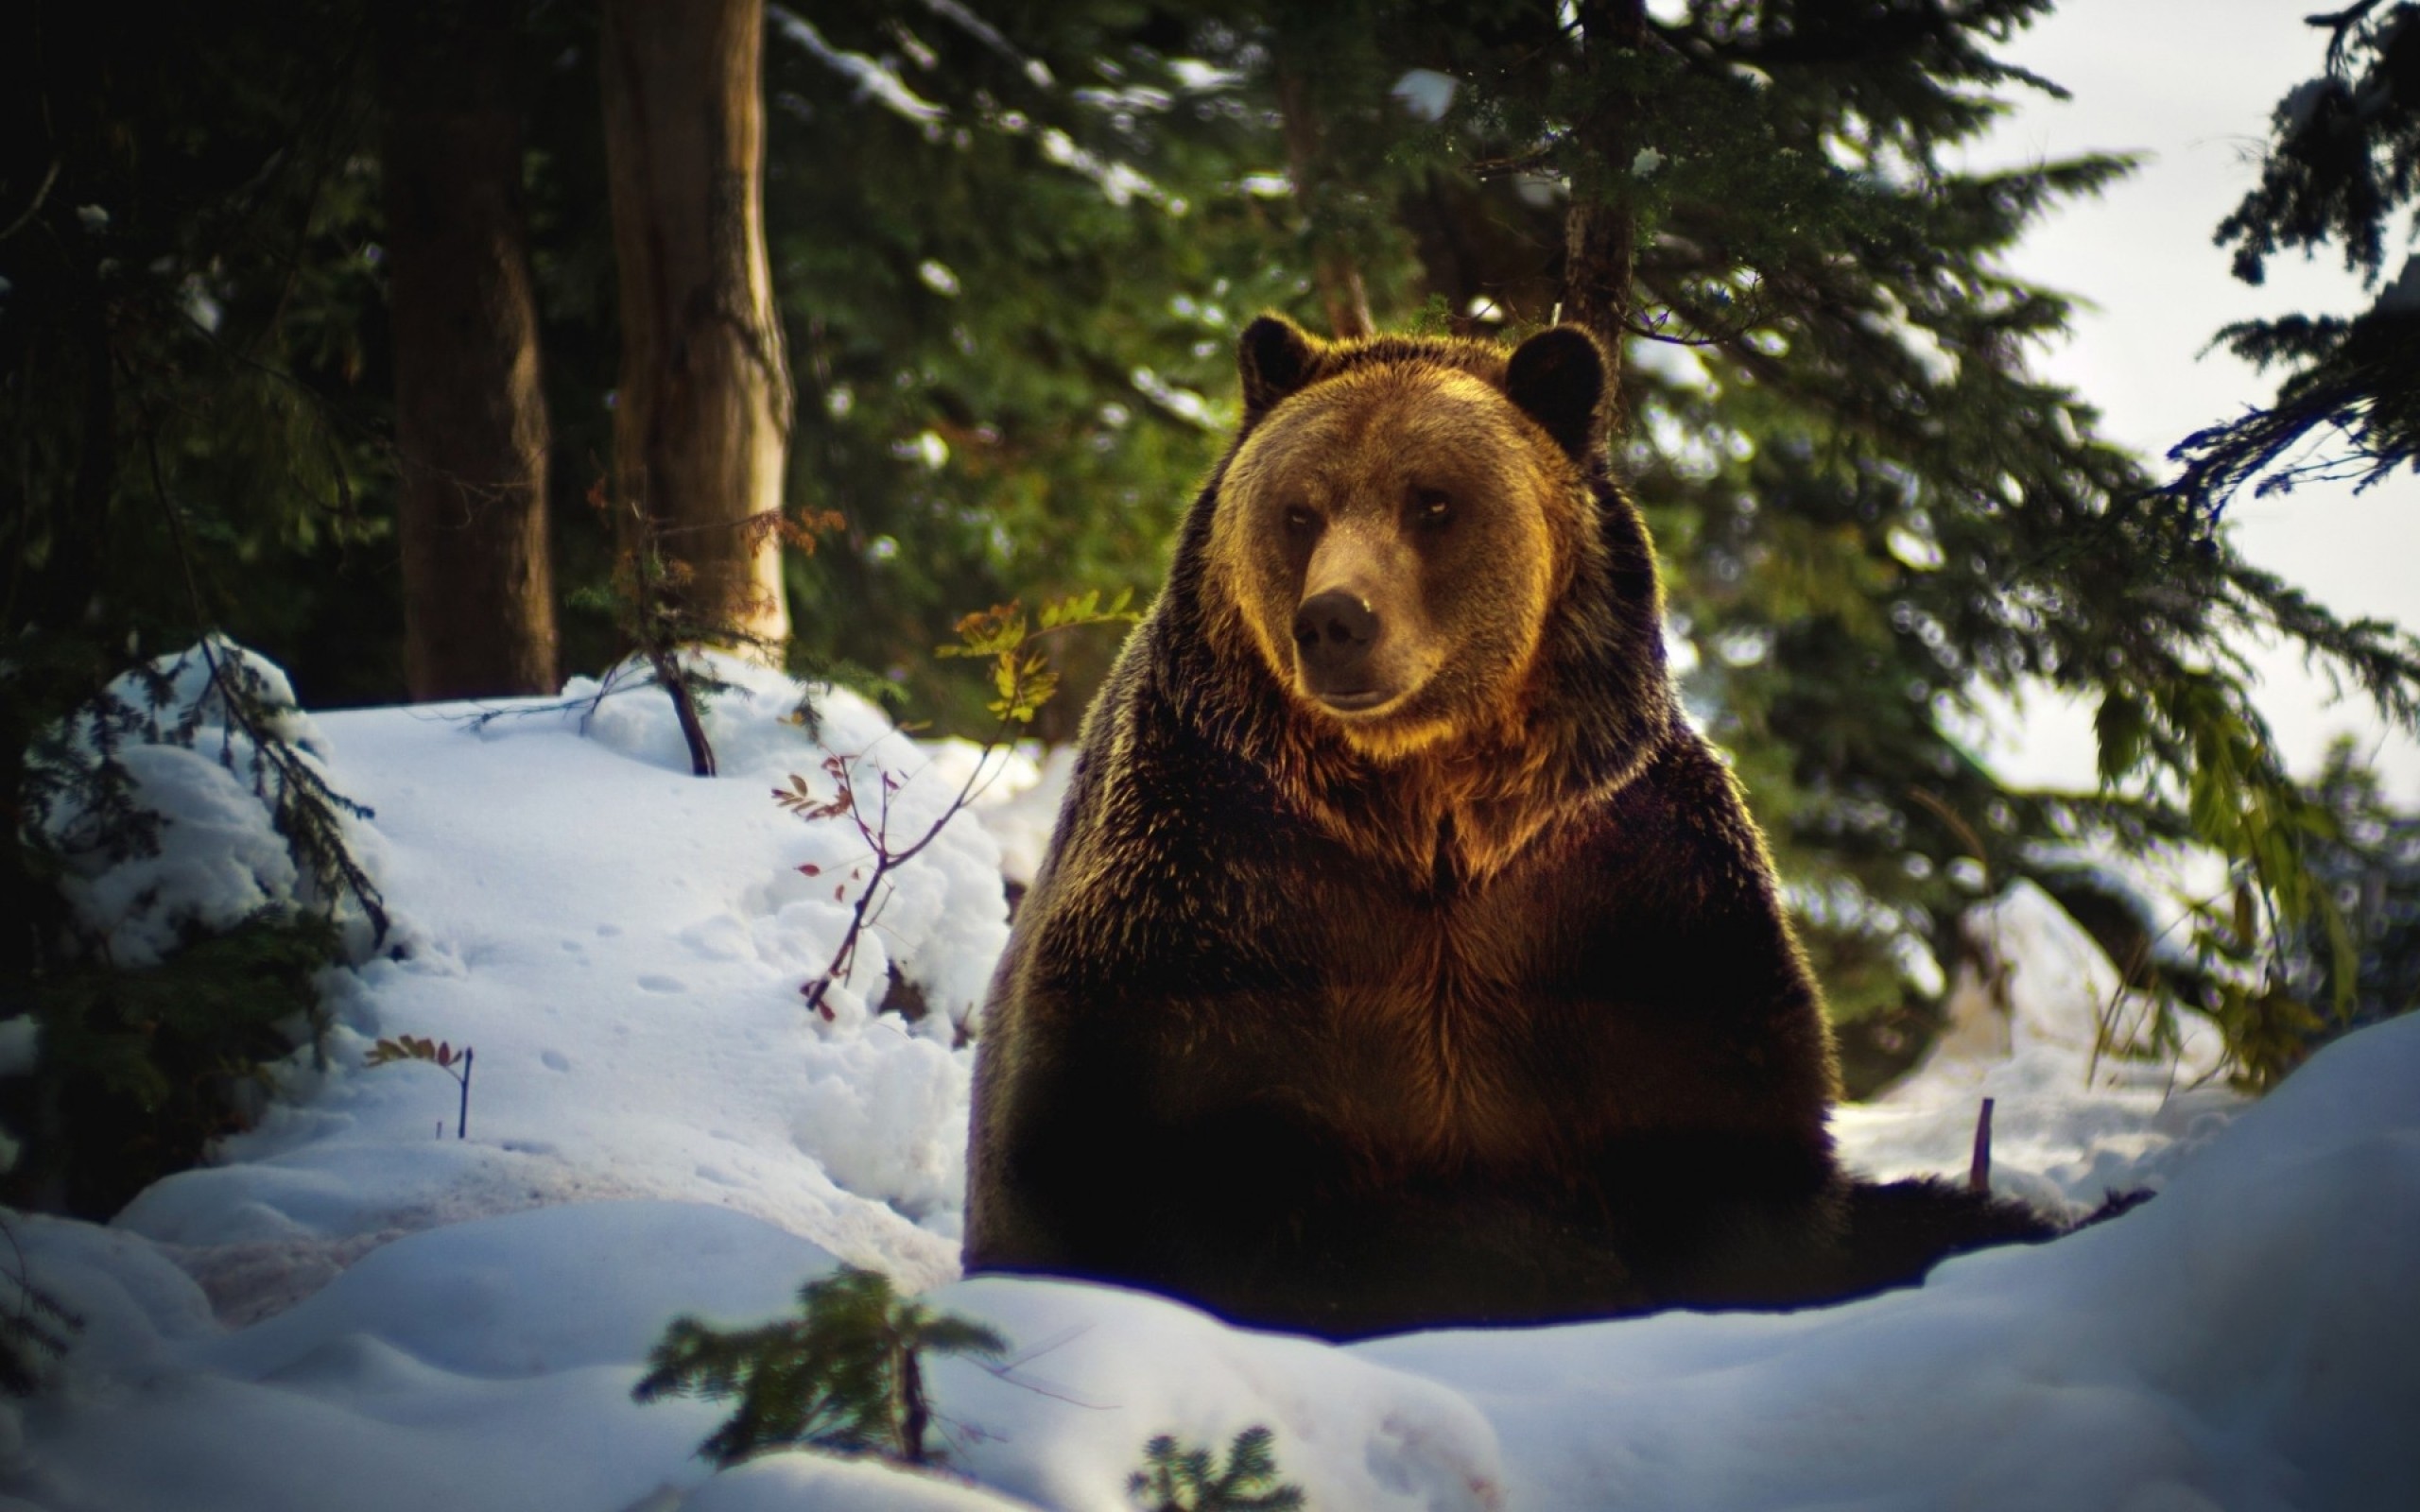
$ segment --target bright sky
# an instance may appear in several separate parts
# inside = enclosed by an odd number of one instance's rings
[[[2211,233],[2254,181],[2272,108],[2290,86],[2322,71],[2325,33],[2302,23],[2314,0],[2070,0],[2004,53],[2073,92],[2068,103],[2031,95],[1974,156],[1993,165],[2106,149],[2143,154],[2145,165],[2100,201],[2075,207],[2039,229],[2014,259],[2017,272],[2091,301],[2073,342],[2042,357],[2041,367],[2103,410],[2105,434],[2155,458],[2188,433],[2273,394],[2274,384],[2221,352],[2201,354],[2214,331],[2232,320],[2295,310],[2353,313],[2368,301],[2337,257],[2273,259],[2267,285],[2256,289],[2234,281]],[[2246,553],[2345,615],[2376,615],[2420,627],[2420,479],[2406,472],[2356,498],[2348,487],[2308,486],[2285,498],[2241,499],[2232,512],[2236,541]],[[2270,648],[2256,658],[2264,678],[2262,706],[2295,769],[2313,768],[2333,732],[2360,731],[2402,800],[2420,801],[2420,742],[2388,733],[2364,705],[2329,705],[2329,690],[2290,653]],[[2042,696],[1997,722],[1991,747],[2014,780],[2089,783],[2093,767],[2089,711]],[[2393,278],[2405,249],[2394,246],[2386,271]]]

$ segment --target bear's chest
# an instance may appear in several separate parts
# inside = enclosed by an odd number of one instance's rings
[[[1382,1164],[1436,1163],[1529,1168],[1550,1147],[1582,1137],[1600,1121],[1605,1090],[1586,1057],[1568,1042],[1576,1022],[1602,1017],[1609,1005],[1575,1002],[1564,957],[1575,888],[1554,876],[1518,869],[1480,890],[1443,899],[1378,881],[1331,890],[1343,903],[1302,928],[1304,979],[1313,988],[1288,1008],[1297,1018],[1288,1062],[1270,1071],[1306,1108]]]

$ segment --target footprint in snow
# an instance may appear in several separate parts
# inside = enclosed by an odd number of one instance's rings
[[[687,990],[685,984],[682,980],[670,976],[656,974],[647,974],[636,978],[636,985],[645,990],[659,993],[682,993]]]

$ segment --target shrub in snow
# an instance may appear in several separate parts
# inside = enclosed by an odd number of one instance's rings
[[[866,847],[867,861],[852,872],[863,881],[829,967],[804,987],[808,1005],[830,1021],[835,1015],[826,1000],[834,987],[849,980],[866,935],[896,895],[888,878],[936,840],[950,821],[967,809],[1000,769],[990,760],[1014,730],[1028,726],[1057,691],[1058,678],[1035,644],[1057,630],[1095,625],[1132,623],[1130,593],[1121,592],[1103,609],[1097,592],[1045,604],[1031,619],[1013,603],[966,616],[958,624],[960,644],[940,647],[941,656],[988,659],[998,697],[987,706],[1001,723],[996,736],[980,744],[973,765],[929,823],[911,821],[894,826],[894,801],[902,787],[895,774],[876,768],[876,785],[869,792],[860,786],[859,757],[835,753],[821,763],[832,794],[821,797],[796,773],[788,777],[788,790],[775,789],[774,798],[786,810],[807,821],[845,818]],[[800,869],[815,876],[821,869],[808,866]],[[835,886],[836,902],[846,889]]]
[[[811,828],[816,842],[769,890],[778,928],[811,965],[802,991],[821,1021],[847,1030],[861,1025],[898,980],[917,991],[893,1005],[911,1022],[935,1012],[942,1039],[967,1030],[1007,934],[1000,848],[982,823],[960,821],[1005,775],[1026,776],[1032,764],[1010,744],[1057,691],[1057,678],[1039,647],[1046,638],[1070,628],[1133,622],[1125,593],[1104,604],[1097,592],[1056,600],[1029,613],[1012,603],[965,617],[959,626],[959,642],[940,654],[985,661],[997,696],[988,706],[1000,724],[991,739],[927,749],[908,740],[872,704],[840,689],[826,690],[811,701],[785,676],[728,655],[686,647],[651,662],[628,662],[600,680],[573,679],[555,712],[576,712],[585,733],[650,762],[704,775],[753,775],[772,769],[774,800]],[[695,696],[633,700],[614,696],[673,679]]]
[[[844,1266],[801,1288],[799,1318],[733,1332],[716,1332],[691,1316],[676,1319],[649,1356],[650,1369],[632,1391],[642,1403],[666,1396],[739,1397],[739,1408],[701,1445],[699,1452],[726,1467],[769,1450],[799,1445],[878,1454],[914,1465],[931,1462],[924,1438],[931,1418],[921,1357],[926,1353],[996,1359],[1007,1352],[1007,1342],[988,1328],[898,1298],[887,1276]]]
[[[818,712],[801,683],[785,674],[729,654],[689,648],[681,657],[706,690],[697,712],[715,754],[718,777],[755,777],[778,762],[796,761],[798,751],[819,738]],[[671,771],[691,771],[686,740],[666,699],[648,696],[656,685],[651,668],[635,658],[608,670],[601,678],[576,677],[566,681],[561,700],[537,707],[509,706],[481,713],[470,723],[475,732],[498,719],[533,713],[569,719],[585,736],[621,753]]]
[[[120,967],[156,966],[199,935],[226,931],[266,911],[315,912],[338,920],[350,954],[365,957],[389,929],[383,898],[371,875],[369,812],[334,789],[324,773],[325,739],[298,707],[282,668],[216,637],[128,672],[28,750],[26,839],[52,858],[88,953]]]
[[[362,1061],[365,1069],[405,1060],[421,1060],[434,1065],[457,1081],[460,1093],[458,1108],[457,1140],[467,1139],[467,1119],[475,1050],[466,1044],[458,1056],[449,1042],[406,1034],[396,1037],[378,1039]]]
[[[164,964],[128,971],[91,962],[46,976],[37,988],[35,1016],[42,1025],[43,1057],[29,1076],[0,1086],[0,1108],[26,1138],[22,1162],[10,1175],[10,1196],[20,1203],[106,1218],[155,1178],[199,1162],[213,1140],[251,1124],[272,1085],[271,1067],[303,1044],[317,1044],[326,1028],[318,979],[337,949],[337,930],[318,916],[263,913],[221,934],[203,936]]]
[[[0,1395],[28,1396],[43,1383],[47,1366],[67,1350],[72,1335],[81,1328],[81,1321],[49,1292],[35,1284],[26,1274],[15,1233],[4,1221],[0,1221],[0,1235],[18,1258],[15,1267],[0,1267]]]
[[[1008,931],[998,845],[982,826],[952,805],[973,767],[953,748],[938,763],[869,700],[836,687],[808,695],[786,675],[717,653],[692,652],[723,686],[700,714],[723,778],[761,782],[791,794],[793,776],[820,800],[833,785],[825,762],[842,760],[854,785],[868,795],[870,820],[887,830],[892,861],[873,888],[877,856],[842,809],[800,828],[784,871],[768,877],[748,902],[747,950],[790,966],[809,982],[828,977],[818,1017],[846,1033],[860,1027],[881,1007],[893,974],[912,984],[936,1019],[931,1030],[946,1040],[975,1014]],[[644,685],[627,667],[600,681],[575,678],[548,712],[574,721],[596,742],[650,765],[686,772],[685,744],[664,699],[618,696]],[[1014,770],[1012,752],[994,751],[990,771]],[[862,902],[870,922],[850,930]]]
[[[335,958],[365,959],[389,930],[384,902],[367,862],[367,811],[330,786],[320,731],[299,710],[281,669],[216,637],[181,654],[136,666],[36,741],[26,753],[25,841],[57,880],[68,921],[56,964],[38,980],[31,1017],[38,1055],[7,1057],[26,1077],[0,1087],[0,1112],[31,1140],[10,1183],[17,1199],[104,1216],[155,1177],[198,1160],[211,1139],[250,1122],[268,1083],[268,1067],[306,1042],[318,1050],[326,1025],[316,977]]]

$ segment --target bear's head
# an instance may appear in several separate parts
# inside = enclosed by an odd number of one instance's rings
[[[1601,414],[1607,366],[1592,336],[1574,327],[1548,329],[1510,352],[1486,343],[1410,336],[1323,344],[1280,318],[1262,317],[1241,337],[1244,428],[1219,479],[1206,549],[1213,593],[1297,712],[1365,758],[1386,764],[1465,737],[1521,726],[1540,687],[1539,662],[1581,576],[1601,596],[1604,562]],[[1641,583],[1650,625],[1656,614],[1651,559]]]

